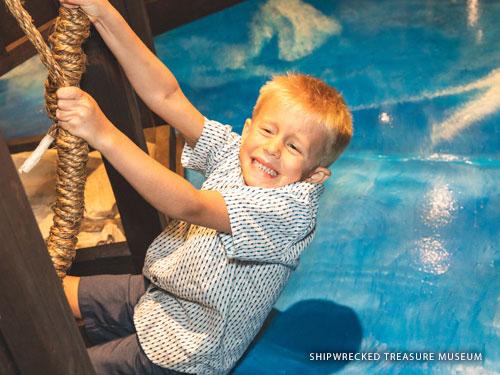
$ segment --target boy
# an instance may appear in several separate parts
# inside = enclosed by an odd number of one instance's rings
[[[65,277],[64,286],[73,313],[84,320],[87,330],[100,341],[113,340],[89,349],[89,355],[98,374],[123,373],[227,373],[241,356],[261,326],[298,261],[300,253],[310,242],[314,234],[319,197],[323,189],[323,183],[330,175],[328,167],[348,145],[352,132],[350,114],[340,94],[320,80],[300,74],[278,76],[262,87],[251,119],[246,120],[242,136],[232,133],[230,127],[208,120],[186,99],[173,75],[142,43],[115,9],[105,0],[60,0],[66,6],[81,6],[118,60],[138,94],[152,110],[182,133],[187,143],[182,158],[183,166],[201,171],[207,177],[201,190],[195,189],[190,183],[154,161],[111,124],[88,94],[75,87],[60,88],[57,93],[59,125],[89,142],[156,208],[173,219],[148,249],[142,276],[99,276],[88,278]]]

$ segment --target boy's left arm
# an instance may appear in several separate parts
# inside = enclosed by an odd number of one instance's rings
[[[231,233],[228,213],[224,199],[220,193],[215,191],[198,190],[186,180],[168,169],[149,156],[120,131],[108,120],[92,97],[76,87],[67,87],[58,90],[58,105],[57,116],[59,125],[73,134],[82,138],[101,153],[113,166],[134,188],[142,196],[155,208],[171,218],[185,221],[194,224],[212,228],[220,232]]]
[[[165,167],[149,156],[114,126],[100,150],[105,157],[114,167],[134,188],[140,194],[154,207],[169,217],[185,221],[189,223],[211,228],[220,232],[231,233],[228,213],[224,199],[218,191],[198,190],[188,181]]]

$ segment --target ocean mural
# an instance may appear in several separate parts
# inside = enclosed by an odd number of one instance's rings
[[[341,90],[353,113],[355,133],[348,151],[331,167],[333,173],[322,199],[316,239],[302,255],[300,264],[275,307],[265,328],[233,373],[238,374],[500,374],[500,190],[500,48],[500,1],[462,0],[355,1],[286,0],[246,1],[158,36],[155,41],[157,54],[171,68],[187,95],[205,116],[233,125],[240,132],[245,119],[250,117],[260,86],[274,74],[295,70],[317,76]],[[0,78],[0,130],[8,138],[41,133],[50,125],[41,119],[43,70],[34,58]],[[357,353],[371,354],[372,358],[317,358],[318,353]],[[398,353],[435,353],[432,361],[398,357]],[[202,177],[188,172],[189,179],[199,186]]]

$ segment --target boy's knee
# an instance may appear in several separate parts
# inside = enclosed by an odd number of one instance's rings
[[[136,333],[128,336],[117,339],[92,347],[87,350],[92,364],[97,375],[116,374],[146,374],[157,375],[170,373],[168,369],[163,369],[150,361],[140,347]]]
[[[74,316],[79,319],[82,319],[81,312],[79,307],[78,298],[78,290],[80,279],[80,277],[70,276],[66,276],[63,280],[63,285],[64,291],[70,307]]]

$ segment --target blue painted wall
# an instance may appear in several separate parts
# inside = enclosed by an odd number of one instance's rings
[[[322,374],[338,372],[343,374],[386,373],[421,374],[493,374],[500,373],[500,256],[499,248],[500,176],[499,170],[500,121],[500,1],[394,1],[331,1],[271,0],[246,2],[167,33],[155,39],[158,53],[178,78],[187,95],[206,116],[231,124],[240,132],[244,119],[249,117],[260,87],[272,74],[292,70],[319,76],[342,92],[353,111],[355,134],[350,148],[332,168],[333,173],[322,200],[316,239],[302,256],[301,263],[277,303],[269,325],[239,365],[234,374]],[[49,125],[40,117],[43,69],[32,59],[23,66],[0,78],[0,129],[10,137],[40,132]],[[310,351],[357,351],[367,352],[481,352],[483,361],[461,362],[309,361]],[[199,176],[190,173],[190,180],[199,184]]]

